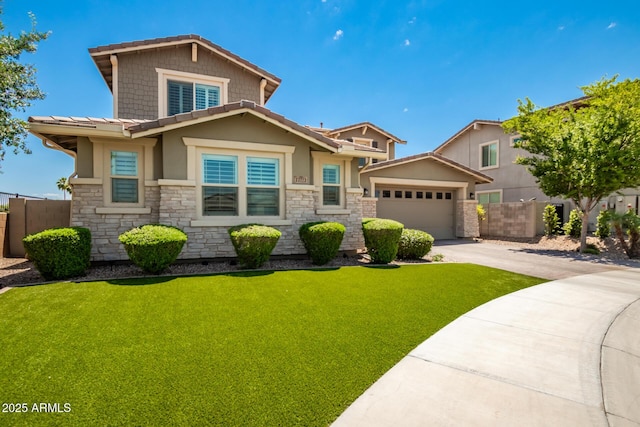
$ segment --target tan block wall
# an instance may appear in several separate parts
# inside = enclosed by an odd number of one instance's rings
[[[0,257],[5,257],[9,256],[9,231],[8,220],[9,216],[8,213],[2,212],[4,213],[0,213]]]
[[[537,210],[535,201],[529,202],[520,202],[493,204],[489,204],[485,206],[486,216],[486,220],[482,222],[480,235],[483,236],[528,238],[536,236],[536,214]]]
[[[458,200],[456,207],[456,236],[460,238],[471,238],[478,237],[480,233],[477,214],[477,200]]]
[[[11,219],[8,233],[9,249],[9,256],[20,257],[25,256],[25,250],[22,241],[25,236],[31,234],[43,231],[47,229],[58,227],[68,227],[70,224],[70,217],[71,201],[51,200],[28,200],[21,198],[11,198],[9,201],[9,215]]]

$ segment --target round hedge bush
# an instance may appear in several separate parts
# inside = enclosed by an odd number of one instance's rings
[[[422,258],[430,252],[434,242],[434,238],[428,233],[420,230],[410,229],[404,229],[402,232],[399,243],[397,256],[399,259],[412,260],[417,260]]]
[[[324,265],[334,258],[337,254],[345,233],[346,229],[342,223],[320,221],[303,224],[299,230],[299,235],[314,265]]]
[[[389,263],[395,259],[397,254],[399,242],[404,226],[402,223],[393,220],[385,219],[367,219],[362,225],[363,232],[367,251],[371,258],[371,262],[384,264]]]
[[[274,228],[258,224],[245,224],[231,227],[228,231],[241,268],[254,269],[258,268],[266,262],[281,236],[281,232]]]
[[[23,241],[27,256],[34,264],[36,268],[45,279],[54,280],[83,275],[90,264],[91,240],[91,234],[89,229],[81,227],[67,227],[50,229],[26,236]]]
[[[187,235],[181,230],[171,226],[154,224],[150,224],[134,228],[120,235],[119,240],[124,246],[129,257],[132,262],[146,272],[153,274],[158,274],[165,270],[168,266],[176,260],[187,240]]]

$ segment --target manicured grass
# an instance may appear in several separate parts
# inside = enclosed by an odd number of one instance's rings
[[[126,425],[323,426],[330,423],[371,384],[426,338],[465,312],[500,295],[543,282],[543,280],[474,265],[440,264],[382,268],[348,267],[335,270],[245,273],[170,279],[115,280],[111,282],[65,283],[14,289],[0,295],[0,403],[27,403],[30,412],[34,403],[59,403],[61,412],[70,403],[70,413],[0,413],[0,425]]]

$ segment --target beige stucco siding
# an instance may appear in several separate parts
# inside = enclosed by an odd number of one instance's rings
[[[192,49],[190,44],[181,46],[131,53],[118,53],[118,118],[158,119],[158,75],[156,68],[192,73],[203,75],[230,79],[228,90],[228,102],[235,102],[245,99],[260,103],[260,78],[227,61],[203,48],[198,48],[197,62],[192,62]]]
[[[293,176],[308,177],[307,183],[312,183],[313,176],[312,161],[310,153],[311,149],[322,151],[322,148],[302,138],[252,115],[248,114],[244,116],[238,115],[167,132],[163,136],[163,170],[165,179],[187,179],[187,150],[182,138],[187,137],[218,140],[296,146],[293,156]],[[233,148],[232,142],[228,148]]]
[[[93,178],[93,146],[87,137],[77,137],[77,149],[76,168],[77,176],[81,178]]]

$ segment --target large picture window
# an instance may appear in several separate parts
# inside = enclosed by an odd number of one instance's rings
[[[138,203],[138,152],[116,151],[111,151],[111,203]]]
[[[202,216],[256,216],[279,217],[281,212],[280,187],[280,162],[279,158],[245,156],[245,155],[232,156],[228,155],[202,154]]]

